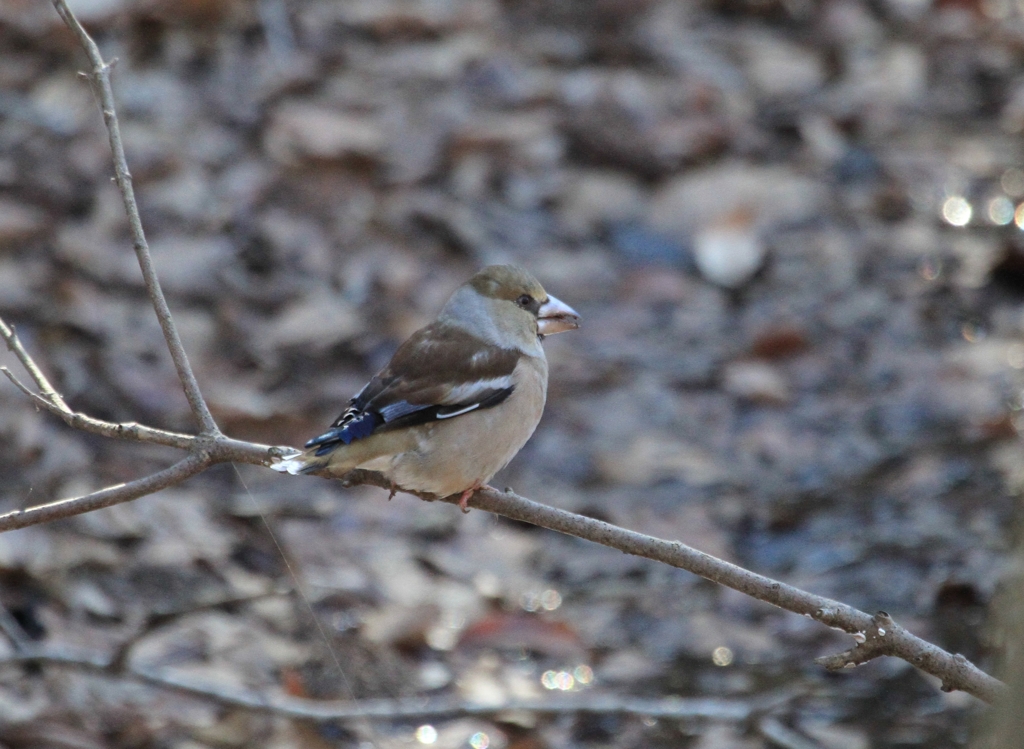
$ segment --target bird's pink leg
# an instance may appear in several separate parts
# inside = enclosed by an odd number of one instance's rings
[[[461,494],[458,504],[463,513],[469,513],[468,501],[477,490],[482,488],[494,491],[493,487],[485,484],[475,483]]]
[[[458,504],[459,507],[463,513],[469,513],[468,501],[472,495],[477,491],[478,486],[474,485],[464,491],[461,495]]]

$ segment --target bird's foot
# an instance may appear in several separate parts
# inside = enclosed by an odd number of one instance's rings
[[[475,492],[481,489],[497,492],[497,489],[487,484],[476,484],[463,492],[460,497],[458,504],[463,513],[469,513],[468,502]]]
[[[469,513],[468,503],[469,499],[476,491],[478,487],[476,485],[465,490],[461,495],[458,504],[459,507],[463,513]]]

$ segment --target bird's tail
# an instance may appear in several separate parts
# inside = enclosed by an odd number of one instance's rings
[[[275,459],[270,466],[272,470],[293,475],[300,475],[314,471],[325,466],[328,461],[327,456],[319,457],[310,452],[303,452],[296,450]]]

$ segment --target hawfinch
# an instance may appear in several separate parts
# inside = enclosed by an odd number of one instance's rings
[[[546,400],[548,365],[541,343],[544,336],[578,328],[579,316],[573,309],[549,294],[529,272],[515,265],[495,265],[484,268],[453,293],[436,320],[405,340],[388,363],[351,401],[329,430],[306,443],[306,452],[285,457],[271,466],[277,471],[299,474],[315,471],[338,477],[358,468],[382,473],[396,488],[443,497],[460,493],[460,507],[466,512],[468,499],[512,459],[531,436],[540,419]]]

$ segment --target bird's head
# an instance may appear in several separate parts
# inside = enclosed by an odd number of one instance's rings
[[[532,349],[537,338],[579,328],[579,314],[563,302],[548,293],[532,274],[517,265],[492,265],[482,269],[454,293],[441,315],[446,317],[484,339],[506,348]]]

